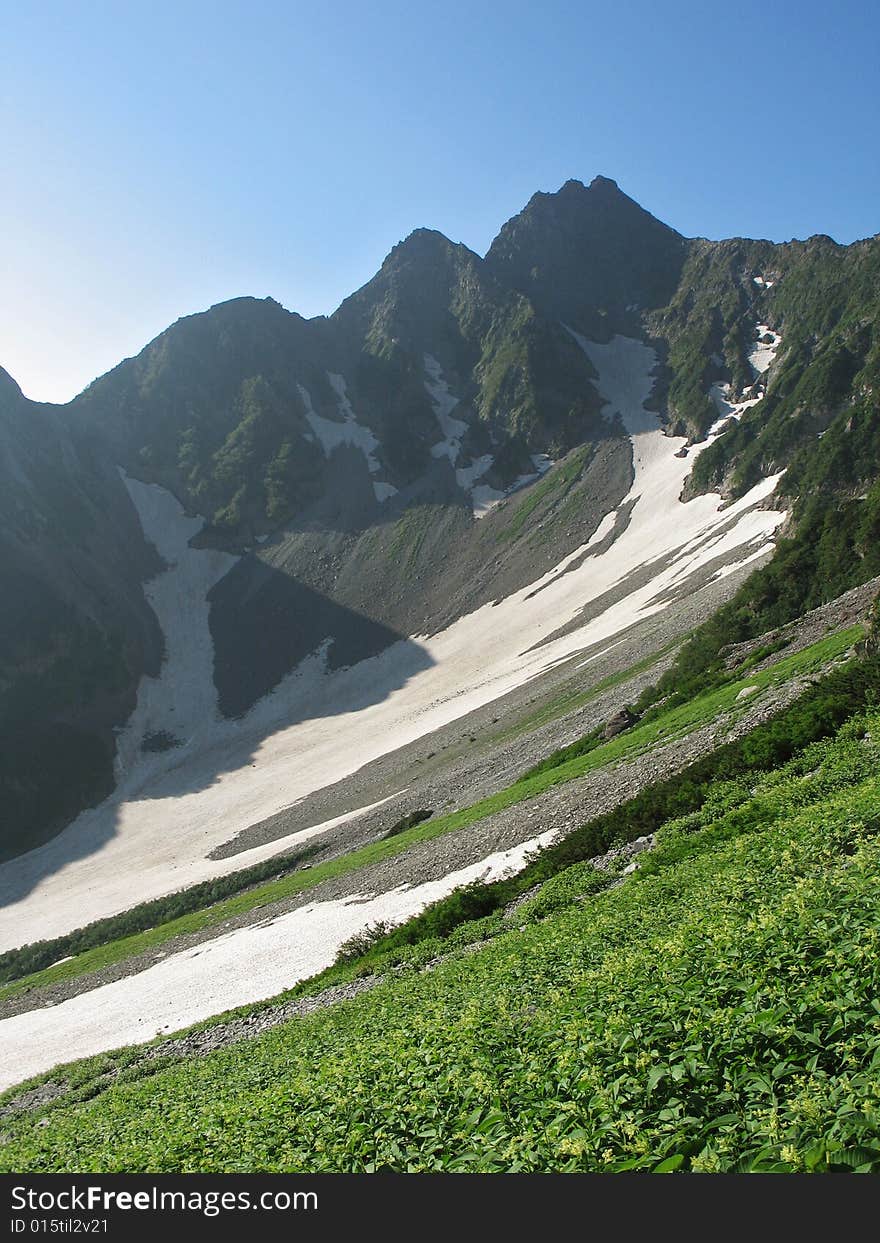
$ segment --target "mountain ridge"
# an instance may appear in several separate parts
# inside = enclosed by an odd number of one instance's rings
[[[28,402],[12,378],[0,370],[0,417],[14,420],[18,440],[40,428],[51,467],[39,456],[0,465],[5,478],[25,471],[0,549],[0,564],[21,565],[22,554],[9,541],[23,513],[43,534],[50,565],[64,536],[99,589],[96,603],[66,585],[65,575],[49,571],[57,615],[70,617],[64,640],[45,640],[31,675],[16,655],[27,624],[7,640],[6,680],[0,679],[0,733],[20,740],[34,734],[31,765],[37,773],[46,723],[69,725],[51,690],[62,655],[94,628],[94,645],[117,653],[99,678],[90,657],[74,678],[81,700],[73,715],[89,739],[96,774],[58,814],[35,813],[20,843],[56,830],[64,813],[108,793],[115,741],[144,675],[156,670],[162,651],[143,588],[160,566],[117,473],[170,493],[202,526],[190,546],[236,558],[235,568],[212,589],[209,603],[221,701],[233,715],[248,711],[325,638],[333,668],[400,636],[437,633],[461,616],[525,587],[589,543],[606,518],[625,528],[621,505],[633,481],[632,449],[598,386],[596,367],[576,336],[608,346],[621,336],[645,342],[657,356],[650,406],[695,461],[684,485],[685,500],[718,492],[732,501],[784,471],[781,492],[794,513],[793,541],[782,550],[800,566],[801,596],[773,588],[790,609],[818,603],[829,564],[838,591],[874,567],[871,548],[880,447],[874,433],[877,389],[876,284],[880,245],[876,237],[844,247],[821,234],[802,242],[687,239],[636,204],[611,178],[597,177],[588,186],[571,178],[555,193],[538,192],[501,229],[484,257],[433,229],[417,229],[392,247],[376,274],[329,315],[306,319],[271,298],[233,298],[179,320],[61,407]],[[330,628],[292,639],[284,624],[307,599]],[[85,533],[103,513],[118,532],[95,545]],[[49,485],[62,506],[51,520],[42,510]],[[21,715],[29,686],[35,710]]]

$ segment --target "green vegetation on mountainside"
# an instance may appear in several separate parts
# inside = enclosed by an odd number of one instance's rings
[[[507,444],[517,455],[522,474],[530,468],[528,451],[560,456],[579,443],[608,435],[600,413],[601,403],[590,381],[594,374],[589,362],[554,318],[543,318],[528,299],[496,279],[477,254],[431,230],[419,229],[393,249],[374,278],[342,304],[330,324],[361,343],[366,354],[384,366],[393,365],[419,375],[420,403],[424,403],[424,353],[435,354],[451,387],[462,402],[454,417],[475,416],[479,424],[468,432],[474,451],[491,451],[498,464]],[[479,440],[491,427],[492,441]]]
[[[607,691],[625,683],[650,669],[679,644],[682,640],[676,639],[637,663],[607,676],[586,691],[568,691],[552,699],[511,726],[507,726],[493,737],[497,740],[511,738],[532,730],[577,710]]]
[[[874,542],[870,547],[861,541],[878,522],[869,506],[860,510],[853,525],[822,512],[820,503],[808,506],[792,537],[779,539],[773,560],[750,576],[733,597],[694,632],[681,649],[674,665],[641,698],[637,707],[642,710],[658,699],[686,702],[699,691],[716,684],[725,674],[724,654],[728,646],[752,639],[769,630],[784,624],[852,587],[880,574],[880,544]]]
[[[668,351],[666,362],[670,375],[668,395],[669,419],[672,433],[700,439],[719,415],[709,396],[710,385],[727,373],[736,392],[753,380],[746,356],[753,339],[753,324],[764,312],[763,292],[752,282],[752,273],[775,269],[775,248],[770,244],[739,239],[721,242],[691,241],[678,288],[669,305],[647,317],[651,333],[666,343]]]
[[[820,491],[848,498],[865,480],[876,480],[880,451],[877,432],[880,368],[880,238],[843,248],[824,238],[777,248],[779,274],[771,290],[756,293],[748,328],[759,315],[782,333],[782,344],[765,400],[745,413],[741,421],[701,454],[693,470],[692,491],[726,485],[734,496],[742,495],[761,478],[788,468],[781,491],[791,499]],[[851,451],[842,444],[842,432],[855,429]]]
[[[689,494],[722,486],[738,497],[765,476],[785,471],[777,492],[791,507],[791,518],[770,562],[750,576],[732,600],[707,621],[684,646],[675,667],[660,680],[655,695],[676,695],[682,702],[712,684],[723,666],[723,649],[786,623],[880,573],[880,261],[880,237],[844,248],[822,237],[775,247],[764,244],[705,244],[701,262],[710,268],[720,253],[727,256],[726,286],[692,273],[678,294],[678,319],[670,312],[654,320],[654,329],[671,338],[670,364],[675,372],[670,394],[678,383],[705,393],[713,373],[704,358],[724,323],[716,305],[748,326],[760,316],[782,333],[782,345],[765,398],[700,454],[688,484]],[[676,351],[694,319],[713,322],[716,335],[703,337],[693,357],[678,365]],[[749,282],[756,268],[773,277],[772,289],[757,289]],[[734,372],[728,350],[725,357],[730,375]]]
[[[4,1120],[3,1169],[109,1171],[280,1170],[519,1171],[560,1170],[803,1171],[880,1169],[880,1003],[878,775],[880,716],[859,718],[779,771],[711,787],[697,812],[661,827],[656,852],[625,885],[601,893],[583,865],[560,873],[506,927],[500,916],[475,928],[489,940],[477,953],[457,953],[455,939],[444,943],[449,957],[427,973],[421,971],[438,946],[424,942],[371,992],[207,1056],[150,1065],[129,1053],[97,1057],[68,1071],[70,1098]],[[114,1086],[99,1077],[116,1066],[122,1073]],[[464,925],[457,944],[473,946],[471,929]]]
[[[504,540],[514,540],[521,535],[529,520],[542,503],[551,498],[556,505],[566,497],[573,485],[583,473],[594,454],[594,445],[585,445],[574,450],[558,468],[552,470],[539,482],[535,484],[521,501],[509,503],[505,511],[505,522],[496,526],[497,538]]]

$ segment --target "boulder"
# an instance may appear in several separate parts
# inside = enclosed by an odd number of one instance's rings
[[[627,708],[624,708],[608,720],[603,731],[603,738],[607,740],[616,736],[632,726],[638,718]]]
[[[758,692],[760,688],[756,685],[749,685],[742,688],[736,697],[736,701],[738,702],[752,696]]]

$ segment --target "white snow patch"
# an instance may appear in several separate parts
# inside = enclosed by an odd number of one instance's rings
[[[757,324],[756,331],[758,338],[750,350],[748,356],[749,362],[756,377],[764,374],[774,362],[781,340],[781,336],[765,324]],[[762,341],[764,337],[772,338],[769,342]]]
[[[577,670],[585,667],[602,657],[615,648],[625,642],[625,637],[624,637],[602,648],[601,650],[575,666]]]
[[[741,559],[732,562],[718,569],[712,576],[712,581],[720,581],[732,574],[739,571],[746,566],[756,561],[771,551],[774,545],[772,539],[763,541],[758,537],[755,541],[755,545],[749,553]]]
[[[392,496],[398,494],[398,489],[391,484],[374,481],[372,485],[377,502],[381,503],[387,500]]]
[[[616,521],[617,511],[613,511],[605,515],[592,535],[585,546],[588,549],[601,542],[614,528]]]
[[[546,454],[529,455],[535,468],[533,472],[520,475],[502,491],[487,485],[477,485],[471,489],[474,517],[478,519],[485,517],[500,502],[541,477],[556,463]],[[463,478],[467,478],[465,472],[455,472]],[[493,460],[489,458],[490,466]],[[479,463],[486,459],[479,459]],[[486,473],[481,470],[480,474]]]
[[[485,484],[481,484],[474,487],[471,492],[471,496],[474,518],[479,520],[487,515],[507,495],[507,491],[500,491]]]
[[[5,1051],[0,1074],[0,1091],[59,1063],[150,1040],[160,1033],[177,1030],[230,1009],[269,998],[331,965],[344,941],[377,922],[400,923],[461,886],[477,881],[487,882],[508,877],[524,867],[529,855],[551,842],[557,830],[550,830],[516,847],[494,853],[476,863],[437,880],[414,886],[404,885],[377,896],[354,895],[341,899],[306,905],[287,914],[224,935],[172,955],[144,971],[77,996],[48,1009],[33,1010],[0,1022],[0,1037]]]
[[[486,454],[472,461],[470,466],[458,468],[455,470],[457,485],[466,491],[470,491],[478,480],[489,471],[494,463],[493,455]]]
[[[165,642],[164,659],[158,676],[141,678],[135,710],[117,736],[116,782],[132,780],[139,785],[152,773],[168,766],[167,754],[141,755],[143,737],[153,732],[168,731],[184,746],[173,751],[176,765],[187,753],[209,743],[220,720],[213,678],[213,643],[209,626],[208,592],[239,559],[219,550],[191,548],[189,541],[202,530],[204,519],[187,517],[177,498],[163,488],[134,479],[119,471],[139,516],[145,538],[152,543],[168,566],[144,586],[145,597],[156,614]]]
[[[743,394],[733,398],[729,382],[715,382],[710,389],[710,396],[720,416],[708,430],[709,439],[716,437],[725,427],[731,419],[738,421],[746,411],[764,398],[762,377],[774,361],[781,341],[781,336],[764,324],[756,324],[755,329],[756,339],[747,356],[754,375],[754,382]],[[773,340],[766,342],[760,339],[767,335]]]
[[[727,425],[731,419],[738,421],[746,411],[763,399],[763,391],[752,397],[743,397],[737,401],[730,401],[730,384],[726,382],[717,382],[710,387],[710,396],[719,412],[719,417],[710,427],[707,434],[710,439],[716,437]]]
[[[356,447],[363,452],[370,473],[378,473],[382,467],[374,454],[380,443],[371,430],[358,422],[347,395],[345,381],[340,375],[328,372],[328,378],[338,398],[338,409],[344,421],[340,422],[320,415],[314,410],[310,392],[301,384],[297,385],[306,410],[306,418],[328,458],[339,447],[343,445]]]
[[[434,457],[447,456],[452,464],[456,464],[461,447],[461,441],[467,430],[467,423],[451,417],[451,413],[459,404],[459,400],[450,392],[448,384],[443,376],[441,365],[437,359],[429,354],[424,354],[424,365],[428,377],[424,383],[427,391],[432,400],[436,417],[444,439],[432,447],[431,452]]]
[[[508,488],[502,491],[478,482],[494,465],[494,455],[486,454],[472,460],[469,465],[458,466],[462,440],[467,431],[467,423],[451,416],[461,402],[451,392],[443,374],[441,365],[435,357],[426,353],[423,357],[426,374],[425,387],[431,398],[437,420],[444,438],[431,447],[431,454],[436,458],[447,457],[454,467],[458,486],[470,496],[474,518],[484,518],[496,505],[519,486],[537,476],[522,477]],[[549,463],[549,459],[541,456]]]

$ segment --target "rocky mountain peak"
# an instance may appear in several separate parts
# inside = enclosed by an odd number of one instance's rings
[[[631,327],[627,315],[667,302],[676,286],[687,247],[683,237],[643,209],[611,179],[597,175],[588,186],[572,178],[554,193],[537,192],[520,214],[506,222],[485,258],[492,275],[530,297],[542,312],[579,324],[588,332],[599,333]]]
[[[436,274],[483,262],[464,244],[454,242],[437,229],[418,228],[393,247],[384,260],[373,282],[363,288],[368,288],[378,279],[397,273],[410,272],[418,275],[418,280],[433,279]]]
[[[557,198],[564,197],[573,198],[577,196],[590,195],[594,196],[601,195],[612,198],[616,195],[623,198],[627,198],[615,180],[600,174],[594,177],[587,185],[579,179],[569,178],[556,193],[547,196]]]
[[[613,179],[599,174],[594,177],[590,183],[590,189],[612,189],[619,192],[618,183]]]
[[[434,255],[455,248],[456,244],[438,230],[425,227],[421,227],[414,230],[393,248],[385,262],[396,254],[415,254]]]
[[[353,336],[406,340],[411,344],[437,331],[438,321],[447,319],[454,292],[464,283],[479,281],[483,262],[477,254],[462,244],[453,242],[438,230],[422,228],[414,231],[392,248],[376,275],[360,289],[343,302],[331,318],[333,323]]]

